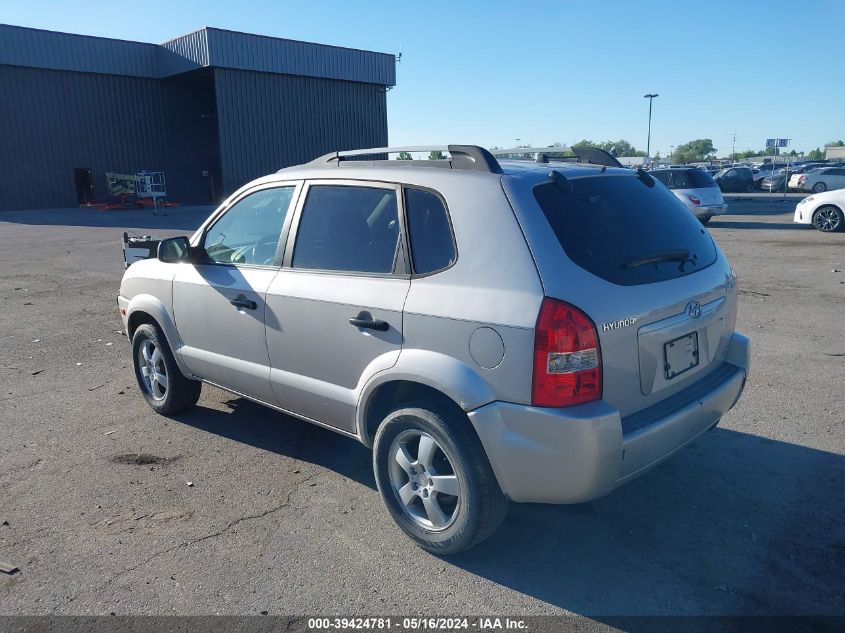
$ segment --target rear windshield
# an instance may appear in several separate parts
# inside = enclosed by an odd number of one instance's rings
[[[690,169],[688,170],[669,170],[651,171],[649,173],[671,189],[698,189],[714,187],[719,188],[711,175],[706,171],[699,169]]]
[[[677,171],[672,174],[672,188],[679,189],[696,189],[714,187],[719,187],[708,172],[698,169]]]
[[[646,186],[640,178],[622,174],[571,179],[572,190],[568,192],[552,181],[534,187],[534,195],[566,255],[578,266],[607,281],[621,285],[635,285],[663,281],[693,273],[712,264],[716,258],[716,248],[709,234],[679,200],[663,186]]]

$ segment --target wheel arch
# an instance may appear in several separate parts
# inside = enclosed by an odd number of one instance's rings
[[[358,436],[365,445],[372,446],[375,432],[387,413],[403,403],[418,402],[422,400],[430,400],[439,408],[453,411],[469,422],[466,413],[495,400],[492,391],[480,375],[467,365],[451,357],[439,353],[421,350],[403,350],[397,363],[390,369],[381,372],[370,379],[361,392],[356,413],[356,427]]]
[[[136,329],[141,325],[146,323],[157,325],[162,332],[181,372],[187,376],[192,374],[183,363],[179,349],[182,343],[175,324],[163,303],[158,298],[151,295],[141,294],[134,297],[130,301],[127,311],[127,333],[130,343]]]
[[[845,209],[841,206],[832,202],[826,202],[818,205],[811,213],[810,221],[814,228],[817,228],[816,223],[816,216],[824,208],[830,207],[838,211],[841,217],[839,222],[845,221]],[[841,223],[838,229],[840,231],[845,229],[845,227]]]

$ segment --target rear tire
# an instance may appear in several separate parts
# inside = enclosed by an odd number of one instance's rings
[[[705,226],[709,224],[712,218],[712,216],[705,216],[707,217],[703,217],[699,218],[699,220],[703,226],[704,224]]]
[[[815,228],[824,232],[834,232],[842,230],[845,225],[845,217],[842,210],[835,206],[831,205],[825,205],[816,210],[813,216],[812,222]]]
[[[387,509],[398,526],[423,549],[438,555],[453,555],[470,548],[492,535],[498,528],[506,515],[508,503],[499,486],[480,441],[466,421],[458,419],[457,413],[435,411],[425,406],[410,405],[389,414],[379,427],[374,440],[373,463],[376,481]]]
[[[170,415],[194,406],[199,398],[202,386],[200,382],[189,379],[182,374],[178,367],[164,335],[157,325],[144,323],[135,330],[132,341],[133,364],[139,389],[153,410],[162,415]]]
[[[825,183],[823,182],[818,182],[814,184],[812,188],[812,192],[817,193],[821,193],[826,191],[827,187]]]

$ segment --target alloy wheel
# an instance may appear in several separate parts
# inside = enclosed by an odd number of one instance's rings
[[[840,220],[839,215],[835,209],[830,207],[823,207],[817,211],[813,219],[815,226],[820,230],[830,232],[837,230],[839,228]]]
[[[441,531],[450,526],[456,519],[461,503],[459,481],[451,462],[441,446],[430,434],[418,430],[408,430],[399,434],[392,443],[388,455],[389,463],[388,470],[391,487],[403,511],[413,522],[429,531]]]
[[[158,401],[165,399],[168,386],[168,380],[167,371],[162,354],[153,341],[149,340],[144,340],[138,350],[137,362],[139,367],[144,387],[148,394],[154,399]]]

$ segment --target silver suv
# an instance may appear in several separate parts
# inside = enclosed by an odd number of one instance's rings
[[[450,154],[443,160],[385,160],[387,154],[424,148],[383,148],[338,153],[252,181],[228,198],[192,236],[162,240],[155,258],[131,264],[122,280],[118,304],[132,347],[137,382],[151,407],[165,416],[196,404],[203,381],[371,445],[375,478],[386,507],[399,527],[423,548],[442,555],[460,552],[493,534],[505,516],[508,502],[579,503],[600,497],[639,475],[715,425],[741,396],[749,365],[749,340],[736,332],[736,276],[710,235],[670,191],[644,172],[614,167],[616,159],[595,150],[580,154],[581,163],[497,159],[479,146],[431,148]]]

